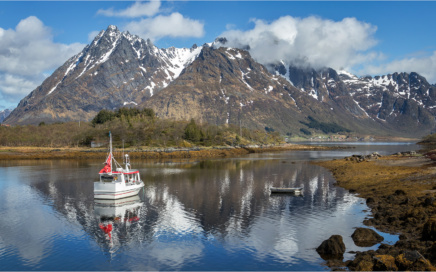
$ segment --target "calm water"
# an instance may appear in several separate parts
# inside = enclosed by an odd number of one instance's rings
[[[145,186],[138,197],[125,200],[115,205],[93,200],[93,181],[98,180],[98,172],[102,166],[102,161],[0,161],[0,270],[325,270],[323,262],[314,249],[332,234],[342,234],[348,251],[368,249],[355,247],[350,236],[368,214],[363,200],[333,185],[334,180],[329,172],[322,168],[308,163],[310,160],[342,157],[358,153],[365,154],[375,151],[383,154],[420,149],[415,144],[386,145],[358,145],[352,150],[308,152],[287,152],[259,154],[233,159],[221,159],[202,161],[169,161],[165,162],[133,161],[133,165],[140,170]],[[303,196],[270,195],[269,186],[303,186]],[[112,222],[113,228],[109,236],[98,225]],[[384,234],[386,241],[393,244],[397,237]],[[353,258],[348,252],[344,258]]]

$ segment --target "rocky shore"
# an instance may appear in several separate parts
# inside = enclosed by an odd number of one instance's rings
[[[417,154],[413,152],[407,152],[383,157],[377,154],[362,156],[357,155],[338,160],[319,162],[316,163],[331,170],[337,181],[337,185],[343,187],[365,199],[368,206],[371,210],[373,217],[363,221],[365,225],[372,226],[381,231],[399,235],[399,241],[392,245],[381,243],[377,250],[357,252],[353,260],[343,261],[341,255],[336,253],[329,256],[322,255],[327,251],[318,251],[332,270],[379,271],[385,270],[394,271],[400,270],[419,271],[435,271],[436,257],[436,165],[431,157],[434,152],[430,152],[426,154]],[[331,248],[341,248],[341,245],[335,245]],[[359,246],[358,242],[353,238],[355,244]],[[363,237],[369,235],[364,233]]]
[[[214,147],[168,148],[151,148],[147,147],[141,148],[134,148],[126,149],[125,152],[129,154],[131,158],[142,159],[180,159],[203,158],[213,158],[239,156],[253,153],[257,153],[292,150],[327,150],[336,148],[338,147],[327,147],[307,145],[291,144],[284,144],[282,145],[255,145],[239,146],[235,147],[231,146]],[[0,160],[31,159],[104,159],[108,151],[106,148],[54,148],[32,147],[0,147]],[[122,149],[114,149],[114,156],[121,156]]]

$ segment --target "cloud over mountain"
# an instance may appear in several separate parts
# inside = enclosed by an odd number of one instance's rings
[[[139,21],[134,21],[127,24],[124,28],[134,34],[147,39],[156,40],[165,37],[179,38],[180,37],[202,37],[204,34],[204,24],[199,21],[184,17],[183,15],[177,12],[175,12],[169,15],[159,15],[155,17],[142,19]]]
[[[355,18],[345,18],[339,22],[314,16],[303,18],[298,18],[290,16],[283,16],[271,22],[253,18],[254,28],[247,30],[230,29],[220,34],[227,39],[225,46],[248,49],[253,57],[261,63],[266,64],[282,61],[299,66],[309,66],[314,68],[329,67],[351,71],[361,75],[376,75],[392,73],[393,71],[406,72],[416,72],[425,76],[432,83],[436,82],[436,51],[430,52],[425,56],[415,57],[407,57],[389,62],[386,62],[384,53],[375,51],[374,48],[379,41],[374,37],[378,27],[368,23],[360,21]]]
[[[412,57],[396,60],[386,63],[379,65],[369,65],[360,71],[363,74],[383,74],[390,73],[394,71],[416,72],[426,77],[429,82],[434,83],[436,82],[436,51],[433,51],[430,56]]]
[[[28,93],[42,82],[45,77],[44,73],[58,67],[70,57],[83,49],[84,45],[79,43],[67,44],[57,43],[53,41],[53,35],[51,29],[35,16],[30,16],[20,21],[14,29],[6,29],[0,28],[0,99],[6,101],[14,101],[19,98]]]
[[[136,2],[132,5],[125,9],[121,10],[114,10],[113,8],[105,9],[101,9],[97,11],[97,14],[106,16],[111,17],[124,17],[133,18],[145,16],[149,17],[153,16],[159,12],[161,4],[160,1],[151,1],[149,2]]]
[[[145,39],[149,39],[155,41],[165,37],[178,38],[184,38],[195,37],[193,38],[203,37],[205,33],[204,28],[204,22],[186,17],[177,11],[166,15],[166,10],[161,10],[161,1],[151,1],[149,2],[136,2],[125,9],[121,10],[115,10],[112,8],[98,10],[97,15],[116,17],[139,18],[139,20],[130,21],[121,28],[128,31]],[[96,30],[89,35],[95,36]]]
[[[367,23],[359,21],[354,18],[345,18],[340,21],[334,21],[312,16],[304,18],[297,18],[290,16],[284,16],[272,22],[268,22],[258,19],[251,19],[255,26],[251,29],[246,31],[236,30],[229,30],[222,33],[222,36],[227,38],[228,42],[227,46],[243,48],[250,48],[250,52],[259,62],[264,63],[276,62],[281,60],[318,67],[327,66],[335,68],[349,68],[357,64],[364,63],[377,57],[377,53],[368,51],[378,42],[374,37],[377,27]]]

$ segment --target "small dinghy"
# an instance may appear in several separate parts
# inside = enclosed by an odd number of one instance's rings
[[[283,193],[296,194],[300,194],[302,192],[303,188],[304,187],[285,188],[287,187],[270,187],[271,194],[272,193]]]

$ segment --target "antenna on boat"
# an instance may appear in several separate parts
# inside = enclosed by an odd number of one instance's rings
[[[124,149],[124,138],[122,141],[123,153],[122,151],[123,160],[124,165],[126,162],[125,163]]]

